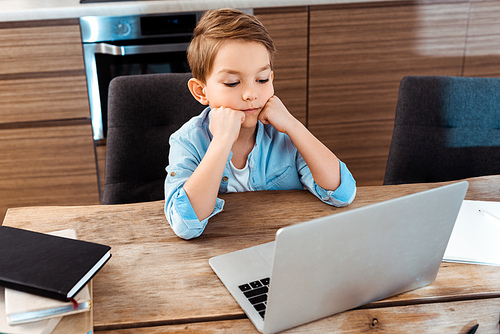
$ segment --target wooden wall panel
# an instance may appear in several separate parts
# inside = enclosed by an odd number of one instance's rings
[[[327,144],[350,168],[359,185],[382,185],[392,133],[392,129],[400,79],[407,75],[461,75],[467,23],[468,3],[455,3],[411,5],[403,2],[374,6],[345,6],[311,7],[310,15],[309,114],[309,128],[319,139]]]
[[[345,162],[356,180],[358,185],[381,185],[383,181],[383,175],[387,161],[387,149],[390,144],[394,123],[392,119],[390,120],[375,120],[340,123],[330,123],[312,126],[314,132],[327,147],[331,148],[340,159]]]
[[[486,2],[475,2],[471,3],[470,19],[467,42],[466,54],[464,69],[464,76],[489,77],[500,77],[500,2],[496,1],[488,1]]]
[[[48,20],[40,21],[6,22],[0,24],[0,107],[1,111],[0,123],[24,122],[79,118],[86,118],[90,117],[83,57],[83,51],[78,20]]]
[[[97,177],[91,130],[89,124],[62,125],[58,124],[52,126],[15,129],[0,129],[0,195],[0,221],[2,221],[7,208],[13,207],[43,205],[74,205],[99,204],[99,196],[97,186]]]
[[[33,24],[33,26],[10,27],[6,26],[0,27],[0,74],[25,73],[60,71],[83,70],[84,66],[82,52],[82,46],[78,22],[77,20],[75,25],[70,25],[58,26],[57,22],[50,26],[41,26]]]
[[[2,80],[0,75],[0,105],[1,111],[0,123],[26,122],[46,120],[54,120],[76,118],[89,118],[90,114],[85,75],[78,75],[74,76],[54,76],[34,78],[15,78]]]
[[[0,23],[0,220],[8,207],[39,205],[62,205],[99,204],[99,199],[96,166],[84,67],[82,46],[78,19],[54,20],[11,22]]]
[[[292,7],[294,8],[266,9],[256,9],[255,14],[266,27],[274,41],[277,51],[274,70],[275,79],[274,83],[276,95],[280,98],[287,107],[290,112],[304,124],[306,124],[307,79],[308,18],[308,14],[305,7]]]

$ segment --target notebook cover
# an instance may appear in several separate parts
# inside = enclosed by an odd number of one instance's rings
[[[68,300],[68,293],[110,250],[109,246],[79,240],[75,240],[6,226],[0,226],[0,285],[5,287],[64,301]],[[91,275],[82,287],[93,277]]]
[[[78,303],[77,306],[70,301],[64,302],[54,299],[31,294],[17,290],[5,288],[5,311],[9,325],[33,322],[55,317],[60,317],[71,314],[82,312],[89,311],[91,306],[91,301],[89,288],[88,284],[75,295],[74,300]],[[49,233],[47,234],[73,239],[77,239],[76,229],[66,229]]]

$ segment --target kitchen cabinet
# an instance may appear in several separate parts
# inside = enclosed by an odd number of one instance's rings
[[[464,76],[487,77],[500,77],[500,3],[497,1],[478,1],[471,3],[469,26],[466,50],[465,51]]]
[[[254,13],[264,25],[272,37],[277,51],[274,67],[274,81],[275,93],[283,102],[292,114],[304,124],[307,124],[307,80],[308,34],[308,13],[306,7],[290,7],[286,8],[255,9]]]
[[[264,8],[254,9],[254,13],[263,23],[271,34],[278,50],[275,62],[275,91],[292,113],[348,165],[359,185],[382,185],[391,140],[400,79],[407,75],[491,76],[500,74],[500,67],[497,48],[499,36],[496,19],[500,13],[500,4],[495,1],[484,2],[460,0],[451,2],[441,1],[415,3],[404,1],[294,7]],[[100,167],[104,166],[105,147],[97,146],[101,152]]]
[[[310,34],[308,119],[309,129],[347,164],[359,185],[382,185],[392,133],[400,79],[407,75],[439,75],[462,76],[463,58],[466,41],[469,2],[409,4],[405,2],[396,2],[391,4],[322,6],[310,8]]]
[[[266,8],[255,8],[254,13],[264,23],[274,40],[278,51],[275,61],[275,91],[292,113],[349,166],[359,185],[382,185],[392,132],[399,82],[405,75],[500,76],[500,22],[500,1],[444,0],[414,2],[400,1]],[[93,144],[78,18],[53,20],[14,22],[0,22],[0,220],[7,207],[35,205],[99,204],[98,174],[103,182],[105,161],[105,141]]]
[[[1,114],[0,123],[10,123],[67,119],[82,118],[89,118],[89,112],[81,41],[78,20],[56,20],[0,23],[0,92]]]
[[[34,205],[62,205],[99,204],[99,197],[95,157],[85,79],[82,50],[78,19],[62,20],[11,22],[0,23],[0,207],[0,219],[2,219],[7,208]]]

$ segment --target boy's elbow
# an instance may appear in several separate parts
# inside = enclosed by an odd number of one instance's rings
[[[356,182],[353,176],[344,163],[340,161],[340,184],[337,188],[333,193],[333,197],[338,200],[335,206],[346,206],[353,202],[356,195]]]
[[[190,224],[178,215],[172,214],[166,214],[167,221],[168,221],[173,232],[179,237],[185,240],[190,240],[198,237],[202,234],[204,230],[204,226],[197,221],[196,224]]]
[[[186,240],[190,240],[194,239],[198,237],[202,234],[203,230],[198,230],[183,228],[176,228],[171,224],[172,229],[176,235],[182,239]]]
[[[164,211],[166,219],[169,223],[172,230],[177,236],[185,240],[190,240],[199,237],[203,232],[208,221],[208,219],[201,221],[199,221],[195,213],[183,188],[179,188],[178,192],[169,197],[166,198]]]
[[[348,199],[344,198],[341,200],[336,202],[334,205],[339,207],[343,207],[347,206],[352,203],[356,195],[356,187],[354,187],[352,191],[351,195]]]
[[[352,203],[355,198],[356,194],[356,190],[357,190],[355,182],[353,182],[353,183],[349,185],[350,186],[343,189],[340,189],[340,191],[336,191],[335,196],[337,200],[334,205],[339,207],[343,207],[348,205]],[[339,188],[336,189],[339,190]]]
[[[344,207],[352,203],[356,195],[356,185],[354,180],[352,178],[352,182],[341,184],[337,189],[333,190],[325,190],[322,188],[317,188],[318,196],[323,202],[336,207]]]

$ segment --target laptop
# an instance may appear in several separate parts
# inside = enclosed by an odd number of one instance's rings
[[[265,333],[274,333],[357,307],[368,303],[430,284],[435,280],[448,242],[468,186],[468,182],[464,181],[448,185],[285,227],[277,231],[275,241],[211,258],[208,263],[259,331]]]

